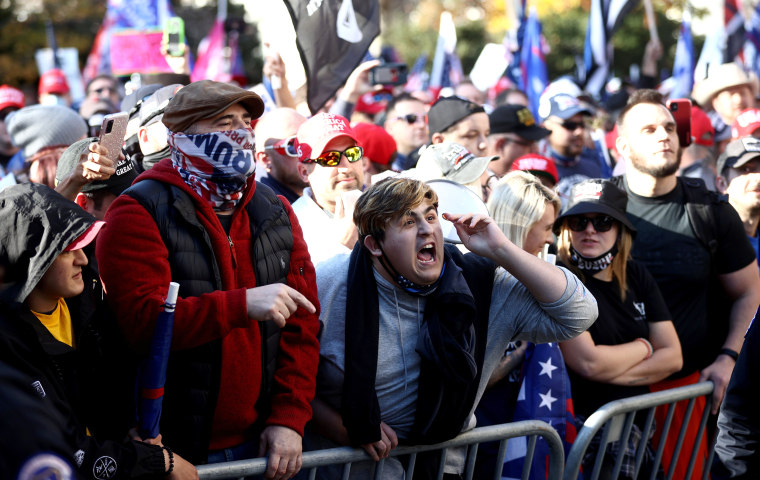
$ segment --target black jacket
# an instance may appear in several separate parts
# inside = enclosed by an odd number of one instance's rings
[[[70,448],[70,458],[84,478],[133,478],[149,474],[164,475],[164,453],[160,447],[132,441],[124,443],[114,440],[118,427],[109,431],[107,425],[124,425],[113,421],[111,411],[118,409],[108,395],[112,393],[111,381],[124,381],[121,370],[111,369],[110,355],[118,353],[118,337],[108,327],[108,322],[98,312],[96,299],[99,294],[96,272],[91,269],[82,269],[86,283],[84,293],[66,301],[71,314],[75,349],[55,339],[23,302],[58,256],[94,223],[95,219],[75,204],[42,185],[26,184],[12,187],[0,193],[0,264],[5,270],[0,298],[0,361],[29,378],[44,408],[63,419],[59,432]],[[41,434],[33,430],[3,433],[9,437],[21,436],[34,439]],[[120,429],[119,440],[126,435],[126,430]],[[5,410],[1,415],[13,415]],[[3,479],[13,476],[0,474]]]

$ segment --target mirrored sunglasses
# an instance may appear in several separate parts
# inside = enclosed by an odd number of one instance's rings
[[[588,223],[591,222],[595,231],[600,232],[606,232],[610,230],[616,221],[613,217],[606,215],[598,216],[593,218],[580,215],[575,216],[571,216],[567,218],[567,224],[569,229],[575,232],[581,232],[586,230]]]
[[[349,163],[353,163],[362,159],[363,155],[363,148],[358,146],[354,146],[342,151],[332,150],[323,152],[320,156],[315,159],[310,159],[307,163],[316,163],[321,166],[326,167],[335,167],[340,164],[342,156],[345,155]]]
[[[279,154],[297,158],[299,156],[298,153],[296,143],[296,136],[292,136],[281,140],[273,144],[265,146],[265,150],[273,150]]]

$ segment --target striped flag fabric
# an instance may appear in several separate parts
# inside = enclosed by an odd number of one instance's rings
[[[745,63],[756,75],[760,76],[760,2],[756,7],[749,22],[745,25],[746,33],[746,41],[744,49]]]
[[[434,54],[429,86],[436,97],[444,87],[453,87],[459,84],[463,80],[464,75],[459,58],[455,53],[455,49],[457,42],[457,36],[455,27],[451,13],[444,11],[441,15],[440,20],[439,35],[437,40],[436,49]]]
[[[417,59],[410,70],[407,78],[407,82],[404,87],[405,92],[410,92],[426,90],[429,82],[429,74],[426,72],[425,67],[429,56],[423,52]]]
[[[690,96],[694,82],[694,74],[695,58],[692,38],[691,25],[691,19],[688,10],[685,10],[680,28],[679,38],[677,44],[673,70],[674,86],[669,98],[687,98]]]
[[[548,83],[548,76],[546,63],[544,54],[541,23],[538,18],[535,8],[531,8],[530,14],[526,23],[525,32],[520,54],[521,74],[522,78],[521,87],[523,91],[527,93],[530,105],[530,109],[534,116],[539,119],[538,110],[540,97]]]
[[[515,408],[513,421],[532,420],[541,420],[547,422],[556,430],[563,442],[566,456],[577,436],[569,377],[558,343],[545,344],[529,344],[523,364],[523,378]],[[527,452],[527,437],[519,437],[508,441],[502,473],[502,480],[514,480],[522,478],[522,473]],[[545,441],[540,436],[537,440],[529,477],[530,480],[545,480],[548,476],[547,468],[549,455],[549,450]]]
[[[745,41],[745,35],[744,18],[741,12],[739,0],[724,0],[724,14],[725,42],[723,48],[723,63],[729,63],[734,61],[737,56],[742,56],[742,52]]]
[[[620,26],[624,17],[636,6],[639,0],[591,0],[591,8],[586,32],[584,52],[584,65],[585,75],[584,90],[597,97],[601,96],[604,87],[608,78],[612,64],[613,54],[612,36]]]

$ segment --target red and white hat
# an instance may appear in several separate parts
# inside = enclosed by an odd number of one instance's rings
[[[732,139],[736,139],[744,137],[751,136],[755,130],[760,129],[760,109],[756,108],[751,108],[743,111],[737,116],[732,126]]]
[[[70,244],[65,248],[65,251],[71,251],[78,250],[83,248],[92,242],[96,237],[102,228],[106,223],[102,221],[95,221],[88,229],[78,237]]]
[[[25,105],[25,97],[22,91],[7,85],[2,85],[0,88],[0,111],[10,107],[14,107],[21,110]]]
[[[346,118],[342,116],[328,113],[320,113],[315,115],[302,124],[298,130],[296,137],[298,143],[297,147],[300,161],[304,162],[310,159],[315,159],[322,154],[327,144],[332,140],[341,136],[345,136],[357,141],[356,136]]]
[[[527,171],[536,175],[542,175],[552,180],[555,185],[559,181],[557,169],[552,159],[536,154],[527,154],[516,159],[513,163],[511,168],[512,172],[518,170],[523,171]]]

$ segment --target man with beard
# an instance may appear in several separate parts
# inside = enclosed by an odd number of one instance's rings
[[[161,433],[165,442],[194,464],[211,463],[268,455],[266,478],[289,479],[301,468],[302,432],[311,415],[310,403],[314,393],[318,355],[315,275],[297,220],[289,203],[253,179],[255,168],[252,121],[264,111],[263,100],[254,93],[225,83],[205,80],[185,86],[172,97],[162,115],[171,154],[142,175],[110,207],[105,218],[108,225],[95,249],[105,290],[129,345],[140,352],[147,348],[170,281],[180,283],[161,421]]]
[[[364,187],[364,167],[363,148],[358,145],[358,138],[345,117],[328,113],[319,113],[302,124],[298,130],[297,137],[299,158],[298,171],[302,179],[309,183],[302,196],[293,204],[293,208],[303,229],[304,237],[314,266],[336,254],[349,252],[359,236],[352,220],[353,208]]]
[[[444,213],[444,218],[453,222],[460,238],[471,253],[464,255],[453,245],[444,245],[436,192],[424,182],[406,178],[387,178],[373,185],[358,200],[353,218],[361,234],[350,255],[335,256],[318,267],[318,290],[322,306],[318,395],[314,402],[313,435],[306,436],[309,447],[322,448],[332,445],[361,445],[375,461],[386,457],[400,443],[434,443],[445,441],[474,426],[473,412],[493,371],[511,340],[551,342],[580,335],[597,317],[596,301],[577,278],[566,270],[539,259],[511,243],[490,217],[475,214],[459,215]],[[446,455],[446,473],[460,474],[463,467],[463,452],[452,448]],[[382,479],[403,479],[403,466],[394,458],[384,462]],[[368,462],[352,465],[351,478],[365,478],[372,465]],[[420,454],[414,477],[439,464]]]
[[[256,147],[256,161],[264,165],[267,174],[257,177],[259,181],[268,186],[278,194],[283,196],[292,204],[302,195],[304,189],[310,184],[303,180],[298,172],[298,155],[295,138],[299,128],[307,119],[292,108],[277,108],[265,114],[260,118],[255,127]]]
[[[729,202],[739,214],[746,233],[758,257],[759,247],[758,228],[760,224],[760,139],[752,137],[746,137],[732,141],[727,145],[726,149],[718,160],[718,175],[716,179],[716,186],[721,193],[728,195]]]
[[[658,388],[669,388],[708,379],[714,382],[712,413],[717,412],[743,341],[743,336],[760,302],[760,281],[753,251],[737,214],[727,202],[721,202],[715,194],[708,191],[701,180],[675,176],[679,168],[679,143],[674,118],[663,102],[661,94],[653,90],[639,90],[632,95],[618,119],[619,136],[616,142],[617,149],[626,160],[626,175],[615,179],[627,190],[629,198],[627,213],[638,233],[632,252],[634,257],[645,263],[659,285],[671,313],[682,346],[684,365],[682,370],[658,384]],[[720,290],[724,291],[732,305],[722,310],[719,315],[712,302]],[[694,428],[683,447],[687,452],[692,449],[697,425],[693,421]],[[699,232],[706,230],[715,236],[707,244]],[[675,477],[682,478],[686,475],[680,462]],[[669,448],[666,444],[665,466],[670,463]],[[704,403],[697,402],[696,409],[704,409]],[[695,411],[693,418],[700,418],[701,412]],[[707,453],[703,443],[700,453]]]

